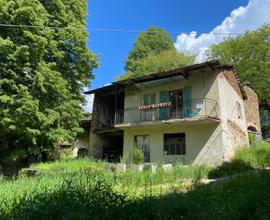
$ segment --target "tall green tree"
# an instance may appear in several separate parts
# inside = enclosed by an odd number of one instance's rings
[[[123,79],[151,73],[153,72],[167,70],[171,68],[175,68],[194,63],[195,59],[195,55],[187,53],[177,53],[172,40],[171,36],[165,31],[161,28],[151,27],[144,32],[140,33],[134,43],[134,46],[127,58],[125,68],[126,73],[118,79]]]
[[[191,53],[176,52],[175,50],[166,50],[157,54],[153,53],[149,53],[146,57],[137,61],[136,62],[136,69],[133,71],[129,71],[118,79],[126,79],[140,76],[159,72],[166,71],[182,67],[187,65],[191,65],[195,62],[196,56],[195,54]]]
[[[82,88],[89,85],[89,79],[93,78],[92,70],[97,67],[97,57],[87,49],[87,33],[85,29],[86,5],[86,0],[56,0],[52,1],[42,0],[0,0],[0,21],[4,24],[35,26],[37,27],[0,27],[0,150],[0,157],[17,149],[28,155],[48,151],[62,141],[72,141],[80,130],[79,121],[84,113],[81,105],[85,100],[81,93]],[[43,28],[48,26],[57,28]]]
[[[270,38],[270,26],[267,25],[262,27],[255,31],[245,33],[244,35],[234,38],[230,38],[218,44],[211,47],[208,52],[208,58],[211,59],[215,58],[219,59],[222,63],[233,64],[239,77],[242,82],[247,82],[251,83],[251,85],[257,92],[259,96],[262,101],[266,101],[270,104]]]

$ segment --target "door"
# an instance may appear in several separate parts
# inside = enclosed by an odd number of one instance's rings
[[[156,109],[146,109],[148,110],[143,110],[143,121],[152,121],[157,120],[157,113]],[[144,105],[151,105],[156,103],[156,94],[145,94],[143,100],[144,98],[143,102],[144,100]]]
[[[170,110],[170,118],[172,119],[181,118],[182,114],[183,106],[183,90],[181,89],[179,90],[170,91],[170,101],[171,105]]]
[[[138,135],[140,136],[135,136],[134,139],[135,145],[137,148],[142,150],[143,154],[143,162],[145,163],[149,163],[150,161],[150,153],[149,136],[147,135]]]

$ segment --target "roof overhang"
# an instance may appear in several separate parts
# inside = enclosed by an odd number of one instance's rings
[[[184,79],[188,79],[192,74],[193,73],[197,71],[213,71],[222,69],[226,70],[233,69],[233,65],[225,65],[221,64],[218,60],[213,60],[198,64],[197,64],[175,69],[173,70],[156,73],[145,75],[139,77],[122,80],[114,82],[112,84],[93,90],[85,92],[83,93],[87,94],[104,93],[109,92],[113,92],[111,91],[116,90],[120,91],[123,90],[125,86],[130,85],[135,85],[142,84],[142,87],[146,87],[151,85],[152,84],[156,84],[158,85],[159,83],[178,78]]]

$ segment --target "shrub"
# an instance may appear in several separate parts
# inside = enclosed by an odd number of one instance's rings
[[[134,144],[133,149],[133,163],[135,164],[139,164],[143,162],[143,153],[142,149],[137,148]]]

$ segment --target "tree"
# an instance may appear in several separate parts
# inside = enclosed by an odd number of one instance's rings
[[[87,39],[87,34],[85,30],[86,6],[85,0],[60,0],[52,1],[42,0],[38,1],[34,0],[14,0],[8,1],[0,0],[0,23],[17,25],[40,26],[42,28],[26,27],[0,27],[0,141],[0,157],[17,150],[29,155],[46,152],[62,141],[73,141],[78,132],[82,132],[78,123],[84,113],[81,105],[85,100],[81,93],[82,89],[89,84],[89,79],[93,78],[92,70],[97,67],[97,57],[89,51],[86,45]],[[48,26],[66,28],[70,29],[44,28]]]
[[[270,39],[270,26],[266,25],[253,32],[248,32],[241,36],[234,38],[230,38],[226,40],[219,44],[211,46],[208,52],[208,58],[211,59],[215,58],[219,59],[222,63],[233,64],[239,77],[242,82],[249,82],[254,87],[258,94],[261,101],[264,100],[268,101],[270,106]]]
[[[184,66],[193,64],[195,61],[196,55],[191,53],[179,53],[174,50],[166,50],[164,51],[163,51],[158,54],[153,53],[149,53],[147,57],[143,59],[138,60],[136,63],[136,69],[134,72],[130,71],[124,75],[119,79],[124,79],[131,78],[158,72],[167,71],[173,69],[179,68]]]
[[[192,64],[195,60],[195,54],[181,53],[178,54],[174,46],[173,41],[169,34],[160,28],[154,27],[150,27],[146,32],[140,33],[134,44],[134,47],[131,52],[130,52],[126,61],[125,70],[127,72],[118,79],[123,79],[140,75],[151,73],[157,71],[167,70],[173,68],[180,67],[184,65]]]

